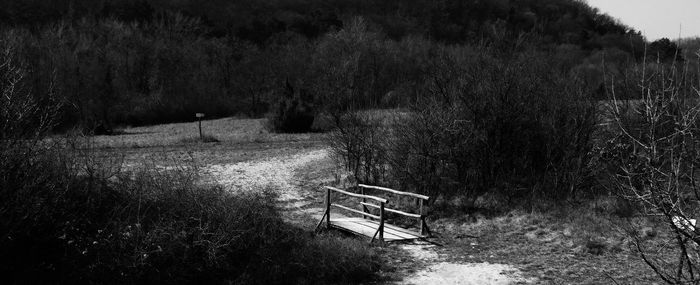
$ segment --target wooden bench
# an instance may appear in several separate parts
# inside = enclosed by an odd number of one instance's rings
[[[325,222],[327,228],[333,228],[350,232],[362,236],[370,237],[372,243],[375,239],[384,242],[410,240],[428,238],[431,234],[426,221],[426,215],[424,212],[424,202],[430,200],[428,196],[408,192],[404,192],[388,188],[368,185],[359,184],[360,193],[355,193],[328,186],[324,187],[326,191],[325,211],[316,228],[317,229]],[[390,200],[384,198],[365,194],[367,189],[376,190],[391,194],[412,198],[414,198],[419,207],[419,213],[411,213],[386,207]],[[415,231],[397,226],[386,222],[387,213],[392,213],[411,218],[418,218],[420,230]],[[362,199],[358,204],[362,209],[355,209],[332,202],[332,192],[342,194],[352,198]],[[350,218],[340,215],[336,216],[331,214],[331,208],[337,208],[362,216],[358,218]],[[380,210],[378,215],[371,214],[370,208]]]

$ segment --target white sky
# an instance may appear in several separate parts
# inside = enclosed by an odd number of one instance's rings
[[[620,20],[625,24],[641,32],[650,41],[665,37],[673,40],[678,39],[679,35],[684,38],[700,36],[700,0],[586,0],[590,5],[599,9],[600,11]]]

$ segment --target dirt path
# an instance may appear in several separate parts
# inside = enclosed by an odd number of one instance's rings
[[[264,187],[270,187],[278,191],[279,199],[288,211],[301,212],[311,215],[314,219],[318,219],[322,213],[322,208],[308,208],[318,201],[310,201],[311,197],[305,196],[299,187],[301,181],[295,181],[295,170],[305,167],[314,167],[311,165],[327,158],[328,154],[327,150],[313,150],[293,155],[280,156],[238,163],[213,165],[207,167],[203,170],[209,174],[217,181],[232,190],[241,191],[257,191]],[[508,284],[531,283],[534,281],[525,279],[517,269],[509,265],[482,263],[462,263],[448,262],[446,256],[441,256],[438,252],[435,245],[417,242],[398,246],[412,255],[414,259],[427,266],[408,276],[396,284]]]
[[[270,187],[278,191],[280,201],[284,203],[303,203],[303,198],[297,188],[298,183],[294,179],[294,170],[303,166],[323,158],[327,156],[327,150],[315,150],[297,154],[236,163],[219,165],[212,165],[205,167],[204,172],[213,176],[215,180],[231,190],[240,191],[258,191],[263,188]]]
[[[527,279],[523,277],[519,270],[509,265],[484,263],[462,263],[448,262],[446,256],[437,253],[436,245],[417,242],[418,243],[402,245],[399,247],[410,253],[414,258],[423,262],[427,267],[405,278],[402,282],[398,282],[398,284],[415,284],[419,285],[426,284],[472,284],[476,285],[481,284],[523,284],[534,283],[535,280]]]

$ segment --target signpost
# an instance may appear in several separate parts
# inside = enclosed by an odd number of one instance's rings
[[[202,125],[202,118],[206,116],[205,115],[204,113],[196,113],[196,118],[198,119],[198,123],[199,129],[200,140],[203,140]]]

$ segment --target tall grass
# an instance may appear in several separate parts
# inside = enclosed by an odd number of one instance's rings
[[[33,157],[35,163],[23,180],[29,182],[22,188],[3,188],[0,207],[2,216],[0,272],[5,283],[165,283],[170,284],[193,283],[221,283],[232,281],[236,283],[267,284],[344,282],[368,280],[379,267],[378,257],[363,243],[329,237],[316,237],[309,233],[285,224],[275,206],[275,197],[271,189],[252,194],[233,194],[216,185],[199,185],[195,168],[186,165],[167,170],[147,166],[133,171],[122,171],[108,178],[97,175],[88,175],[87,168],[70,166],[87,165],[88,158],[49,152]]]

